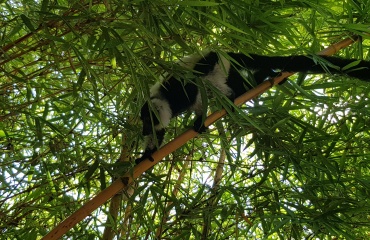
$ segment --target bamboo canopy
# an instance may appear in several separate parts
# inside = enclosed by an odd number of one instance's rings
[[[168,155],[183,145],[188,141],[198,135],[198,133],[191,129],[189,129],[165,145],[153,154],[152,157],[155,160],[152,162],[148,159],[135,166],[132,172],[128,172],[119,179],[115,181],[108,187],[102,191],[89,201],[84,204],[81,208],[63,221],[51,231],[43,237],[43,240],[47,240],[58,239],[70,229],[81,221],[99,207],[123,189],[129,188],[133,181]],[[266,91],[294,73],[288,72],[283,72],[282,74],[271,81],[266,81],[237,98],[234,103],[238,106],[252,99]],[[355,42],[358,38],[357,36],[353,36],[332,45],[316,54],[328,56],[333,54]],[[204,125],[207,127],[223,117],[228,113],[224,109],[213,113],[206,118]]]

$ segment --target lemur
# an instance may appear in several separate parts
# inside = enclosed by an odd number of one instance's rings
[[[145,146],[145,150],[142,156],[134,161],[138,164],[147,158],[153,160],[151,156],[163,142],[165,133],[165,129],[169,124],[171,119],[186,111],[191,111],[195,112],[196,118],[194,125],[194,130],[200,132],[205,130],[202,119],[203,111],[201,91],[196,81],[196,78],[201,80],[205,84],[210,84],[232,101],[250,89],[266,80],[274,78],[282,71],[291,72],[299,72],[313,74],[321,74],[326,73],[347,75],[365,81],[370,81],[370,62],[362,60],[323,56],[317,57],[300,55],[294,56],[263,56],[255,54],[244,54],[240,53],[228,52],[222,55],[212,51],[208,53],[195,55],[181,59],[178,63],[193,73],[194,79],[187,79],[183,76],[181,77],[173,75],[154,85],[150,90],[150,100],[145,103],[142,108],[140,117],[143,123],[142,134],[146,137]]]

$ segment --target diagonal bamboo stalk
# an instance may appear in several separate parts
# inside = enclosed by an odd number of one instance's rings
[[[91,213],[124,188],[129,186],[132,182],[147,170],[155,165],[163,158],[179,148],[191,139],[199,134],[192,129],[189,129],[165,145],[159,150],[152,154],[153,162],[152,162],[147,159],[134,167],[133,171],[127,173],[108,187],[102,191],[93,198],[87,202],[79,209],[75,212],[42,238],[44,240],[58,239],[63,236],[63,234],[73,227]],[[238,106],[246,102],[259,95],[288,77],[294,74],[293,72],[283,72],[279,77],[275,78],[270,81],[266,81],[237,98],[234,103]],[[328,47],[316,54],[326,56],[331,55],[348,46],[357,41],[360,38],[357,36],[352,36]],[[221,110],[213,113],[206,119],[204,124],[206,127],[210,125],[227,114],[226,109]]]

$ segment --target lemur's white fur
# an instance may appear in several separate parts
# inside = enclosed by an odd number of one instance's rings
[[[152,135],[148,135],[144,137],[144,141],[143,145],[147,148],[153,149],[156,148],[157,144],[157,140],[156,140],[154,135],[150,134]]]
[[[190,55],[186,56],[182,58],[177,61],[177,64],[181,66],[189,69],[193,69],[195,67],[196,63],[198,63],[203,57],[209,53],[209,51],[205,51],[201,53],[197,53]]]
[[[205,77],[204,78],[222,93],[226,96],[230,96],[233,92],[231,88],[226,84],[228,76],[228,75],[231,65],[229,60],[222,56],[220,56],[220,60],[215,66],[212,72],[210,73]]]
[[[206,77],[202,78],[205,82],[205,84],[209,83],[211,84],[216,88],[223,94],[226,96],[231,96],[233,92],[231,88],[226,84],[227,79],[229,70],[231,65],[229,60],[222,56],[220,56],[220,61],[216,64],[214,68]],[[195,112],[198,116],[202,114],[203,110],[201,94],[200,90],[196,96],[196,100],[195,102],[191,108],[191,110]]]
[[[153,105],[156,109],[159,115],[160,122],[159,124],[155,126],[155,130],[160,130],[168,126],[172,117],[172,111],[168,102],[168,101],[158,98],[154,98],[151,100]]]

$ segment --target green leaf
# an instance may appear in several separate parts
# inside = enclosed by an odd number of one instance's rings
[[[356,60],[358,61],[354,61],[342,68],[343,71],[345,71],[354,67],[358,65],[361,61],[362,60]]]
[[[34,33],[35,29],[31,21],[28,17],[23,14],[20,15],[20,16],[23,22],[32,33],[33,31]]]

